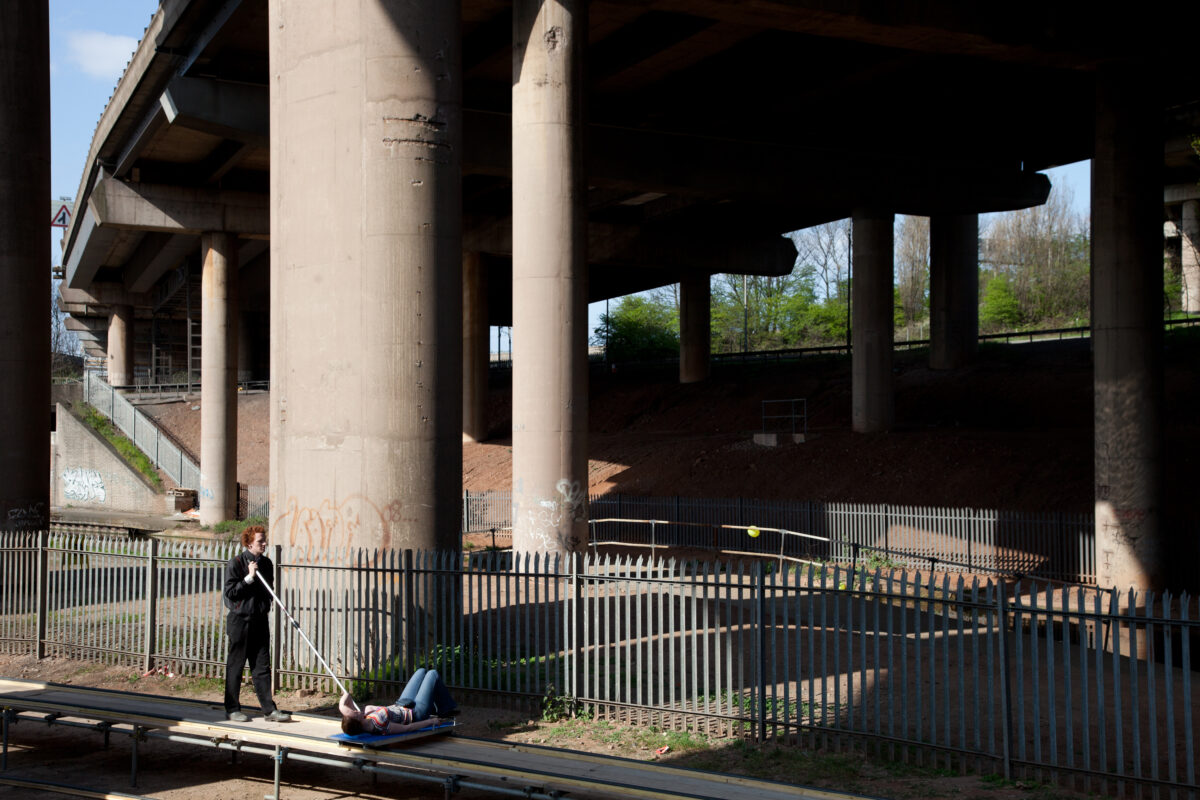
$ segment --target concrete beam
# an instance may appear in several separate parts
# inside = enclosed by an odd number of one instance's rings
[[[1178,204],[1191,200],[1200,200],[1200,184],[1190,183],[1186,184],[1165,185],[1163,192],[1163,203],[1166,205]]]
[[[242,236],[269,236],[269,201],[266,195],[252,193],[127,183],[108,176],[101,176],[91,193],[88,208],[94,214],[96,227],[108,226],[139,230],[199,234],[205,231],[219,231]]]
[[[264,148],[269,146],[269,87],[176,76],[159,99],[168,124],[194,130]]]
[[[644,226],[592,222],[587,224],[587,255],[590,268],[621,266],[682,272],[731,273],[770,276],[786,275],[792,270],[797,253],[790,240],[780,235],[735,237],[706,230],[655,229]],[[512,218],[475,219],[464,226],[464,249],[496,256],[512,257]]]
[[[93,282],[85,289],[76,289],[65,286],[60,286],[59,293],[62,305],[104,306],[119,304],[124,304],[136,306],[147,306],[151,301],[150,295],[130,292],[121,284],[105,282]]]
[[[111,228],[102,227],[90,202],[83,214],[77,217],[78,223],[73,227],[78,235],[75,246],[70,251],[64,266],[65,283],[69,288],[82,289],[91,285],[104,259],[109,252],[118,232]]]
[[[107,317],[92,317],[67,317],[64,321],[64,327],[69,331],[73,332],[82,344],[95,344],[99,350],[100,355],[107,356]]]
[[[176,267],[188,256],[195,252],[198,247],[197,237],[189,235],[174,235],[157,231],[146,234],[131,258],[125,264],[123,270],[124,285],[130,293],[144,293],[150,291],[161,277]]]
[[[733,196],[791,208],[805,204],[796,186],[819,186],[821,206],[842,207],[832,219],[848,217],[854,205],[867,201],[907,214],[926,216],[943,213],[979,213],[1017,209],[1045,203],[1051,185],[1045,175],[957,162],[932,163],[895,154],[877,155],[793,146],[757,144],[683,135],[591,125],[587,131],[585,160],[589,186],[713,198]],[[465,142],[464,173],[508,177],[511,173],[511,124],[509,115],[486,112],[465,111],[467,136]],[[674,166],[682,162],[689,166],[683,171]]]

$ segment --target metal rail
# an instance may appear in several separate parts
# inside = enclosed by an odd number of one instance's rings
[[[3,769],[7,769],[7,752],[12,728],[20,719],[93,730],[108,736],[113,732],[132,736],[131,784],[136,786],[138,741],[150,738],[269,757],[275,762],[275,800],[279,800],[283,764],[290,760],[429,782],[443,786],[447,797],[463,788],[547,800],[569,795],[615,798],[681,798],[723,800],[836,800],[857,796],[718,773],[710,773],[624,759],[532,746],[518,746],[467,737],[431,737],[402,748],[383,750],[350,747],[327,738],[338,730],[336,718],[311,714],[295,714],[293,724],[229,723],[220,703],[0,678],[0,715],[3,719]]]

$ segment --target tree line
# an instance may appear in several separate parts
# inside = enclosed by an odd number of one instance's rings
[[[1090,318],[1090,231],[1088,217],[1073,212],[1071,190],[1056,188],[1044,205],[980,218],[979,248],[979,320],[981,333],[1086,326]],[[841,345],[848,344],[850,324],[852,229],[850,220],[844,219],[789,233],[798,253],[791,273],[777,277],[719,274],[711,276],[711,350],[718,353]],[[626,360],[677,356],[679,344],[679,301],[677,285],[621,298],[593,331],[593,344],[606,345],[611,359]],[[928,217],[899,216],[895,228],[894,279],[894,336],[898,340],[927,338],[930,309],[930,246]]]

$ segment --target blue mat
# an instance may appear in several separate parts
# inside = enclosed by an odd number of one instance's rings
[[[344,733],[334,734],[328,737],[343,744],[365,747],[377,747],[436,734],[447,733],[456,725],[454,720],[443,719],[432,725],[403,733],[378,735],[362,734],[352,736]]]

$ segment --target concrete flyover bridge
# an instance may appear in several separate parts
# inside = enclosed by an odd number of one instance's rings
[[[326,4],[264,0],[163,0],[96,129],[64,247],[63,306],[89,334],[89,350],[107,356],[112,383],[189,362],[198,341],[204,397],[201,510],[206,522],[232,516],[236,378],[271,376],[272,536],[286,545],[454,548],[459,530],[462,437],[482,438],[488,325],[513,325],[514,544],[526,552],[568,552],[586,544],[587,302],[675,282],[681,284],[681,381],[703,380],[708,372],[708,277],[716,272],[786,275],[795,258],[782,232],[844,217],[854,219],[853,426],[861,432],[887,431],[894,423],[891,377],[892,221],[898,212],[932,217],[932,364],[942,369],[969,363],[977,337],[977,214],[1044,203],[1050,185],[1039,169],[1093,159],[1096,510],[1102,583],[1154,587],[1172,582],[1160,509],[1162,451],[1160,313],[1164,188],[1196,182],[1186,136],[1196,128],[1199,92],[1187,69],[1200,8],[1176,4],[1168,16],[1145,3],[1106,15],[1077,0],[1029,4],[819,2],[812,0],[482,0]],[[15,4],[0,11],[0,85],[9,86],[1,138],[4,197],[46,196],[47,139],[45,85],[45,16]],[[37,304],[14,290],[37,256],[33,249],[5,235],[3,324],[33,331]],[[4,511],[16,525],[45,498],[44,489],[14,480],[40,463],[40,439],[0,467]],[[5,441],[44,411],[40,398],[4,395]],[[8,374],[41,378],[28,344],[3,336]],[[11,198],[0,213],[5,232],[36,223]]]

